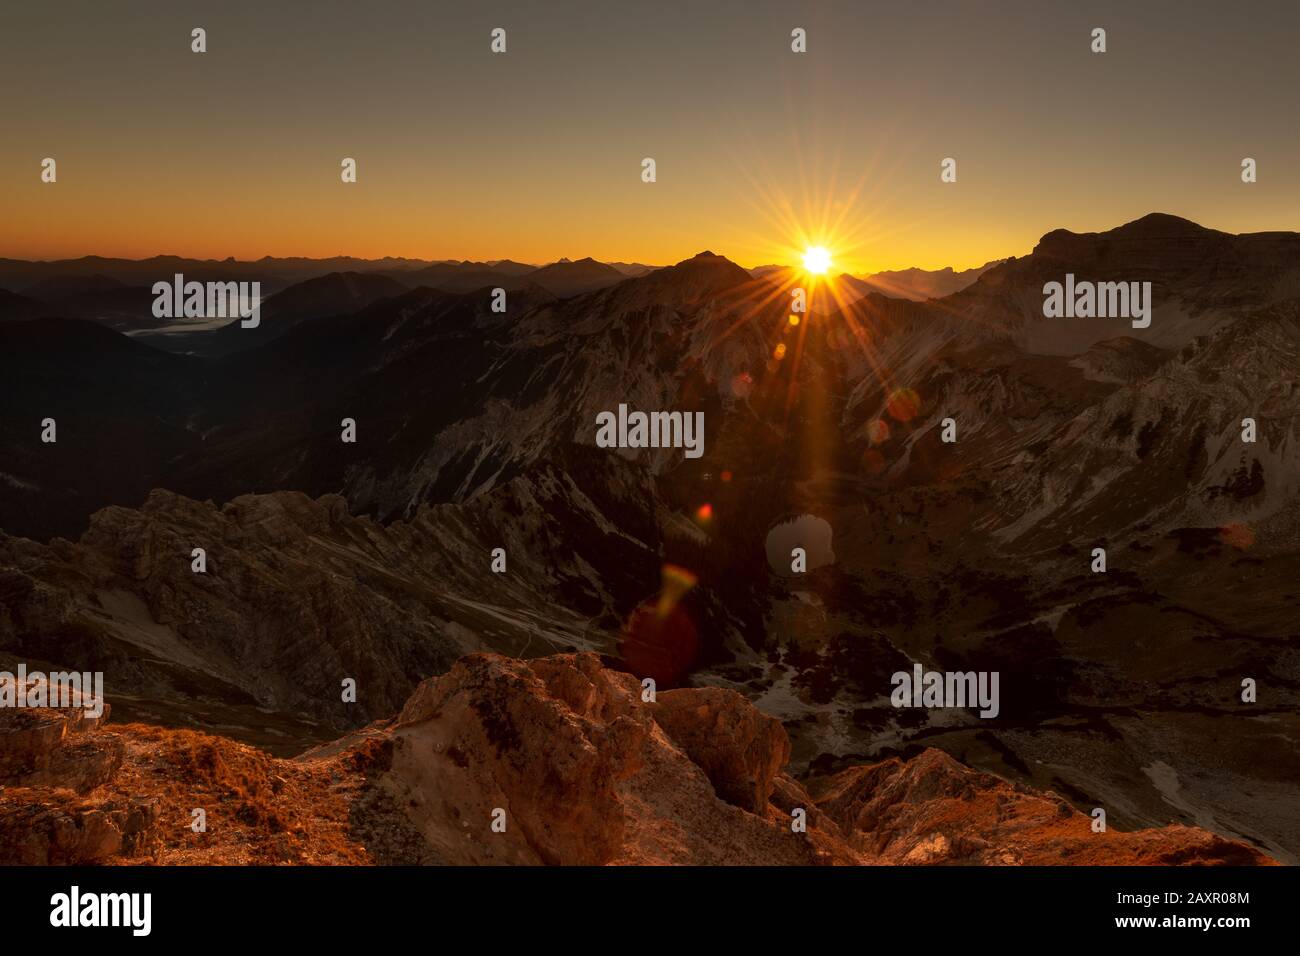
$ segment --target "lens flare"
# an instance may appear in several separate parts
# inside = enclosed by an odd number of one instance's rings
[[[1255,533],[1248,525],[1241,523],[1232,523],[1219,528],[1220,537],[1228,545],[1238,550],[1246,550],[1253,546],[1255,539]]]
[[[656,605],[656,612],[660,618],[665,618],[673,611],[682,596],[697,584],[698,577],[688,569],[667,562],[661,569],[662,590]]]
[[[813,246],[806,249],[803,256],[803,264],[806,271],[814,275],[824,275],[830,267],[832,261],[829,251],[823,246]]]
[[[910,388],[902,388],[894,391],[888,399],[886,408],[889,415],[899,422],[908,422],[919,414],[921,407],[921,399],[918,393]]]
[[[619,649],[631,672],[640,677],[651,677],[660,685],[671,686],[683,678],[689,671],[698,655],[699,647],[698,630],[680,599],[696,585],[697,576],[686,568],[666,563],[661,569],[662,587],[659,597],[642,602],[633,612],[624,629]]]
[[[866,473],[873,476],[881,474],[887,468],[887,463],[884,457],[879,451],[874,448],[868,448],[865,452],[863,458],[863,468]]]

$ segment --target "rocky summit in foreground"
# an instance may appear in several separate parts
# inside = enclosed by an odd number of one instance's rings
[[[791,748],[784,727],[733,691],[716,688],[670,690],[647,703],[635,677],[604,668],[594,654],[566,654],[525,661],[492,654],[470,654],[418,687],[397,716],[289,760],[222,737],[137,724],[110,726],[68,710],[34,709],[0,711],[0,864],[148,863],[169,864],[711,864],[738,865],[879,864],[1268,864],[1274,861],[1248,846],[1196,828],[1173,826],[1129,832],[1093,832],[1091,819],[1051,792],[1037,792],[970,769],[935,749],[802,782],[784,772]]]

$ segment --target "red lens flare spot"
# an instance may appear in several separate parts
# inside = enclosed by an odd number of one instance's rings
[[[1238,550],[1246,550],[1255,544],[1255,533],[1249,526],[1239,523],[1233,523],[1220,528],[1219,533],[1222,540],[1230,546]]]
[[[869,474],[874,475],[878,475],[884,471],[887,463],[883,455],[874,448],[868,448],[863,457],[863,468]]]
[[[699,642],[697,629],[681,603],[681,599],[698,581],[697,575],[683,567],[666,562],[661,569],[662,588],[659,598],[642,603],[629,618],[620,642],[620,651],[632,672],[639,677],[651,677],[659,684],[670,686],[679,682],[689,671],[698,656]]]
[[[711,503],[705,503],[695,510],[694,517],[697,523],[701,525],[706,525],[710,523],[713,517],[713,509]]]
[[[624,631],[620,644],[620,652],[630,671],[639,678],[651,677],[661,688],[676,685],[688,674],[698,655],[699,641],[697,629],[682,605],[675,606],[667,615],[661,615],[653,602],[648,602],[634,611]]]
[[[729,470],[723,470],[720,475],[720,480],[724,483],[729,483],[732,479],[732,472]]]
[[[882,419],[877,419],[868,424],[866,431],[869,442],[873,445],[883,444],[889,440],[891,433],[890,425]]]
[[[909,422],[919,414],[921,407],[921,398],[915,390],[908,388],[896,389],[890,396],[887,402],[887,413],[898,422]]]

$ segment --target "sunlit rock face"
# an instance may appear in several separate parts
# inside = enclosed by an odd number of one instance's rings
[[[1194,827],[1172,826],[1129,832],[1093,832],[1090,818],[1051,793],[1013,786],[931,749],[803,782],[788,773],[789,742],[783,726],[732,689],[684,687],[647,699],[642,683],[585,652],[522,660],[492,654],[467,654],[446,673],[420,683],[396,716],[291,759],[279,759],[228,738],[136,724],[86,729],[37,747],[23,725],[0,721],[0,767],[34,754],[44,759],[46,776],[0,777],[0,863],[321,864],[335,863],[795,865],[852,864],[1268,864],[1260,851]],[[89,763],[84,749],[111,745],[116,759],[98,778],[47,776],[66,764]],[[193,805],[221,808],[221,825],[203,833],[161,821],[190,820]],[[35,717],[66,722],[66,714],[47,707]]]

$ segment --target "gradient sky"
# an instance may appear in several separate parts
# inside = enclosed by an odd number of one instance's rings
[[[831,246],[837,270],[964,267],[1028,250],[1053,227],[1093,232],[1160,210],[1234,232],[1300,228],[1300,3],[1287,2],[721,2],[429,2],[198,3],[97,0],[85,3],[6,3],[1,13],[0,257],[279,255],[553,260],[561,256],[669,264],[707,248],[747,265],[790,261],[805,237]],[[338,165],[345,155],[358,159],[359,183],[342,185]],[[508,54],[489,53],[489,30],[508,30]],[[958,183],[939,183],[939,161],[957,158]],[[1093,26],[1107,28],[1109,53],[1089,52]],[[1240,160],[1258,159],[1259,183],[1241,184]],[[40,160],[58,159],[58,184],[40,183]],[[208,29],[208,53],[189,52],[193,26]],[[808,54],[789,52],[794,26],[808,29]],[[639,181],[645,155],[658,160],[658,183]]]

